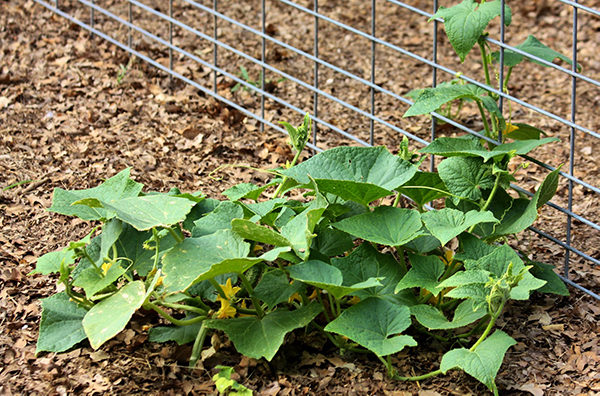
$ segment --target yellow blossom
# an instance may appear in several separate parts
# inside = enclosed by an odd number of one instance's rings
[[[289,297],[288,302],[291,303],[295,300],[299,302],[302,302],[301,295],[300,297],[299,293],[294,293]]]
[[[505,133],[508,134],[514,131],[519,129],[519,127],[514,125],[509,122],[509,123],[506,124],[506,128]]]
[[[157,281],[156,286],[157,287],[163,284],[163,280],[164,276],[160,276]]]
[[[236,309],[230,305],[229,301],[220,299],[221,305],[221,307],[218,312],[217,318],[220,319],[233,318],[236,314]]]
[[[221,287],[225,295],[227,301],[229,302],[241,288],[239,287],[233,287],[232,285],[231,278],[228,278],[226,283],[225,285],[221,285]],[[216,298],[220,301],[223,302],[223,298],[220,295]]]
[[[359,297],[355,296],[352,296],[354,297],[347,302],[351,305],[354,305],[360,302],[361,301]]]
[[[309,297],[309,300],[313,301],[314,300],[318,298],[318,289],[315,289]]]
[[[445,250],[444,252],[444,256],[442,257],[442,261],[444,261],[446,265],[447,266],[448,266],[453,262],[453,258],[454,254],[453,254],[452,250]]]
[[[109,269],[112,267],[113,263],[112,262],[102,263],[101,270],[102,270],[104,275],[106,275]]]

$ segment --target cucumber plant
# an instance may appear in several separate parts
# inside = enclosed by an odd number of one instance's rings
[[[224,331],[239,352],[251,358],[272,360],[288,333],[300,328],[325,333],[331,343],[344,352],[371,352],[383,362],[391,379],[416,381],[453,370],[464,370],[497,394],[495,378],[507,350],[516,341],[493,325],[509,299],[527,300],[533,290],[566,295],[566,288],[548,264],[531,261],[507,245],[507,239],[535,222],[539,208],[555,194],[559,170],[549,173],[532,198],[514,198],[505,191],[513,179],[507,168],[510,160],[554,139],[516,141],[487,150],[479,141],[465,138],[440,138],[419,152],[409,151],[407,141],[397,156],[383,147],[339,147],[324,151],[303,162],[296,162],[310,135],[310,116],[298,127],[285,123],[297,156],[291,165],[272,171],[275,178],[264,186],[242,183],[223,191],[226,200],[219,201],[199,193],[182,193],[175,188],[166,193],[144,192],[141,184],[131,180],[128,168],[93,189],[71,191],[55,188],[50,211],[100,223],[87,237],[39,258],[35,273],[57,274],[61,292],[42,300],[42,312],[37,351],[62,352],[87,339],[95,350],[123,330],[139,309],[153,310],[163,319],[148,330],[150,342],[194,343],[190,364],[194,368],[209,332]],[[438,370],[411,378],[401,375],[391,362],[391,356],[418,343],[415,334],[421,332],[440,340],[446,349]],[[418,167],[427,154],[445,156],[437,172],[422,172]],[[444,209],[426,211],[427,202],[445,200]],[[398,207],[401,193],[413,200],[411,208]],[[290,190],[304,191],[304,199],[289,199]]]
[[[479,47],[484,80],[486,85],[508,94],[508,84],[514,68],[526,59],[537,64],[547,67],[547,65],[510,50],[504,50],[503,63],[507,70],[500,82],[499,71],[494,67],[500,60],[500,51],[492,51],[486,38],[489,34],[485,31],[491,21],[501,15],[502,7],[500,0],[489,1],[483,0],[479,3],[474,0],[463,0],[461,3],[448,8],[442,6],[430,20],[443,18],[445,31],[452,46],[462,62],[476,45]],[[437,111],[449,118],[456,118],[458,114],[451,114],[451,104],[455,101],[459,101],[459,112],[465,101],[475,102],[479,110],[484,129],[481,133],[489,139],[498,140],[501,134],[503,143],[506,139],[521,140],[539,139],[543,131],[525,123],[513,123],[510,116],[507,121],[498,107],[499,95],[473,84],[460,79],[462,74],[458,73],[458,78],[446,83],[442,83],[435,87],[410,91],[408,96],[415,98],[413,105],[405,112],[404,117],[426,114]],[[572,65],[572,60],[560,53],[546,46],[530,34],[523,43],[515,46],[519,50],[548,62],[558,59]],[[508,27],[512,21],[511,9],[505,3],[504,24]]]

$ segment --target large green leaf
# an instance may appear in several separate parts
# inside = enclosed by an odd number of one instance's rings
[[[445,29],[450,42],[463,63],[468,54],[483,34],[490,21],[496,17],[501,15],[501,2],[497,0],[495,1],[488,1],[482,4],[477,3],[473,0],[464,0],[463,2],[452,7],[448,8],[442,6],[431,19],[444,18]],[[512,15],[509,7],[505,5],[505,26],[510,25]]]
[[[362,243],[359,247],[352,251],[352,253],[345,257],[331,259],[332,265],[341,271],[344,281],[350,284],[359,284],[373,278],[379,278],[382,286],[377,286],[356,291],[352,294],[363,300],[372,297],[380,297],[385,298],[393,302],[400,302],[402,296],[395,293],[395,288],[398,283],[406,273],[406,267],[402,265],[390,254],[384,254],[379,252],[369,243]]]
[[[445,266],[442,260],[437,256],[426,256],[418,255],[408,252],[408,256],[412,266],[408,272],[397,285],[395,289],[396,292],[409,288],[417,287],[426,289],[436,296],[439,292],[438,287],[439,283],[438,279],[444,272]]]
[[[125,328],[135,311],[141,307],[146,297],[144,283],[141,281],[134,281],[127,284],[115,294],[101,301],[89,310],[84,318],[82,323],[86,334],[90,341],[91,346],[95,349],[99,348],[102,344],[113,337]]]
[[[325,331],[333,332],[349,338],[364,347],[372,351],[379,356],[384,356],[396,353],[408,346],[416,346],[417,342],[409,335],[398,335],[411,325],[410,311],[408,307],[395,304],[385,299],[375,298],[368,298],[346,310],[336,319],[325,326]]]
[[[196,238],[202,236],[211,234],[219,230],[231,229],[232,225],[232,220],[236,219],[243,218],[244,214],[242,206],[233,202],[225,201],[219,204],[213,211],[195,221],[192,231],[192,236]]]
[[[296,166],[282,171],[283,174],[295,179],[301,184],[308,185],[312,177],[321,192],[334,194],[346,200],[351,200],[366,205],[375,200],[392,194],[392,191],[411,179],[417,170],[416,166],[392,154],[384,147],[339,147],[327,150]]]
[[[291,246],[291,242],[277,232],[267,227],[259,225],[251,221],[242,219],[234,219],[231,223],[232,231],[244,238],[249,240],[277,246]]]
[[[507,154],[516,155],[524,155],[536,148],[542,145],[552,142],[560,141],[560,139],[552,137],[551,138],[524,140],[501,144],[493,148],[491,151],[482,146],[478,140],[461,138],[441,137],[435,140],[428,146],[420,150],[420,153],[438,155],[448,157],[482,157],[485,163],[492,158],[501,158]]]
[[[445,208],[440,210],[430,211],[422,214],[422,218],[425,225],[430,232],[435,237],[444,245],[453,238],[457,236],[472,226],[481,223],[497,223],[498,221],[490,211],[481,212],[474,210],[466,213],[453,209]]]
[[[108,201],[104,201],[94,198],[88,198],[77,201],[73,204],[85,205],[94,208],[105,208],[110,211],[116,213],[116,217],[129,224],[141,231],[148,230],[155,227],[168,227],[184,220],[196,202],[189,199],[166,195],[147,195]]]
[[[264,190],[273,185],[273,183],[266,184],[262,186],[258,186],[254,184],[250,183],[241,183],[231,187],[223,192],[222,194],[226,196],[232,201],[236,201],[240,199],[245,198],[251,199],[256,201],[260,196]]]
[[[43,351],[56,352],[62,352],[72,347],[87,337],[82,325],[82,321],[87,312],[84,308],[78,307],[76,303],[71,301],[69,297],[66,293],[62,292],[41,300],[42,310],[36,354]]]
[[[566,56],[546,46],[533,36],[529,35],[524,42],[516,46],[515,48],[544,60],[548,62],[552,62],[556,59],[560,59],[572,66],[572,60]],[[525,57],[510,50],[504,50],[504,65],[508,67],[513,67],[520,63],[523,59],[527,59],[535,63],[546,67],[550,67],[537,61]],[[494,59],[499,62],[501,52],[497,51],[492,53]],[[581,66],[577,64],[578,71],[581,71]]]
[[[534,195],[531,200],[523,199],[516,199],[511,207],[495,230],[495,236],[499,236],[513,234],[520,232],[532,225],[538,216],[537,210],[555,194],[558,184],[560,168],[557,168],[549,174],[540,186]]]
[[[133,181],[129,177],[131,169],[127,168],[98,186],[90,189],[82,190],[68,191],[58,188],[54,190],[52,206],[47,210],[62,214],[76,216],[84,220],[97,220],[109,218],[114,216],[109,210],[99,207],[90,207],[82,205],[71,205],[75,202],[87,198],[94,198],[103,201],[117,200],[130,197],[137,197],[141,192],[143,185]]]
[[[290,283],[288,277],[284,271],[279,269],[275,269],[264,274],[254,290],[254,296],[267,304],[269,308],[273,308],[278,304],[282,302],[286,302],[293,294],[298,292],[304,288],[304,285],[300,282],[296,282]]]
[[[445,294],[448,297],[460,299],[471,299],[473,302],[473,309],[478,310],[483,307],[487,307],[488,304],[487,299],[491,288],[487,288],[485,284],[481,283],[473,283],[456,287]]]
[[[500,330],[497,330],[485,340],[473,351],[463,348],[454,349],[446,353],[442,359],[440,369],[444,374],[449,370],[457,368],[461,369],[481,382],[497,395],[497,389],[495,383],[495,378],[504,358],[504,356],[509,347],[516,344],[516,341]]]
[[[342,273],[338,268],[318,260],[310,260],[297,265],[289,266],[286,268],[292,278],[327,291],[337,299],[339,299],[351,293],[364,289],[378,286],[382,286],[379,278],[370,278],[362,282],[355,284],[348,283],[344,278]]]
[[[415,202],[418,206],[422,207],[426,204],[436,199],[445,197],[451,195],[445,184],[436,172],[420,172],[422,171],[416,173],[412,179],[398,189],[399,192],[405,195]]]
[[[362,215],[354,216],[333,224],[332,226],[357,237],[372,242],[390,246],[400,246],[416,238],[422,234],[418,233],[422,226],[420,213],[415,210],[386,206],[378,206],[373,211]]]
[[[118,239],[120,235],[123,231],[123,222],[116,218],[112,218],[105,223],[102,227],[101,240],[101,245],[100,258],[108,258],[110,253],[112,253],[112,247]]]
[[[541,293],[550,293],[565,296],[569,296],[569,292],[565,284],[554,271],[555,266],[539,262],[528,262],[529,265],[533,265],[530,271],[532,275],[539,279],[546,281],[547,284],[536,290]]]
[[[423,304],[410,307],[411,312],[420,324],[431,330],[452,329],[463,327],[468,325],[483,317],[487,313],[485,309],[473,310],[473,302],[470,300],[465,300],[459,304],[454,313],[453,320],[449,321],[438,309],[430,305]]]
[[[324,256],[331,257],[341,255],[351,250],[354,246],[353,238],[347,233],[337,229],[328,227],[320,227],[318,230],[317,236],[314,240],[311,248],[313,251],[317,251]]]
[[[491,167],[484,165],[481,158],[450,157],[442,161],[438,167],[439,175],[445,183],[450,192],[457,196],[465,198],[474,201],[479,201],[482,197],[481,189],[490,189],[494,186],[495,179],[491,171]]]
[[[465,84],[463,85],[449,85],[451,86],[442,85],[432,88],[427,88],[422,90],[417,97],[414,103],[406,112],[403,116],[404,117],[426,114],[435,111],[445,104],[454,100],[465,98],[478,101],[481,101],[480,96],[486,92],[486,91],[472,84]]]
[[[278,309],[266,315],[262,318],[254,317],[245,317],[220,320],[216,319],[204,321],[205,327],[224,331],[235,345],[237,351],[246,356],[257,359],[264,357],[270,362],[282,344],[287,333],[297,328],[304,327],[322,311],[322,306],[317,303],[313,303],[293,311]]]

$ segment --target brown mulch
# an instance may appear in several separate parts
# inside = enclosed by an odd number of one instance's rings
[[[214,336],[211,343],[219,349],[192,372],[185,369],[191,347],[149,343],[143,326],[150,318],[138,314],[127,329],[95,352],[85,342],[67,353],[34,355],[40,315],[39,300],[56,292],[55,277],[29,275],[39,257],[87,234],[89,223],[48,212],[53,188],[80,189],[92,187],[129,166],[133,177],[153,190],[166,191],[173,187],[221,198],[220,192],[235,183],[267,180],[264,173],[243,168],[227,168],[217,173],[221,180],[210,177],[211,172],[223,164],[241,164],[259,168],[275,167],[292,158],[284,137],[278,131],[264,130],[240,113],[136,60],[121,80],[118,66],[127,64],[130,56],[98,38],[91,40],[89,34],[31,1],[0,1],[0,189],[24,180],[32,181],[0,192],[0,395],[134,394],[179,395],[217,394],[211,378],[216,364],[234,366],[238,381],[264,395],[314,394],[397,395],[488,395],[485,387],[464,373],[455,372],[419,383],[390,382],[380,362],[368,356],[340,355],[330,344],[295,332],[271,363],[239,356],[227,340]],[[531,301],[510,303],[497,325],[519,342],[509,351],[497,379],[502,395],[600,395],[600,350],[598,344],[599,302],[573,289],[569,298],[533,294]],[[523,78],[514,77],[513,94],[559,112],[568,106],[568,80],[528,65]],[[420,33],[423,20],[409,17],[387,2],[381,6],[380,36],[426,56],[430,48],[418,45],[431,37]],[[368,63],[358,59],[368,43],[352,42],[336,28],[323,23],[323,57],[356,73],[369,73]],[[401,94],[426,84],[430,71],[409,60],[402,62],[386,58],[382,48],[377,82]],[[562,8],[545,1],[516,6],[524,20],[511,31],[569,29]],[[437,368],[445,346],[421,342],[418,348],[404,351],[392,359],[399,371],[413,376]],[[598,187],[598,141],[578,133],[577,176]],[[580,60],[590,77],[600,77],[600,65],[597,60],[599,19],[587,18],[581,44]],[[294,32],[294,23],[312,25],[278,3],[271,8],[273,34],[300,47],[307,47]],[[320,112],[327,121],[367,139],[368,122],[323,100]],[[369,30],[368,5],[357,0],[346,2],[357,11],[350,13],[336,1],[324,2],[321,12]],[[561,266],[563,249],[527,234],[519,242],[535,259]],[[378,115],[426,137],[426,119],[400,120],[405,109],[378,97]],[[368,95],[328,71],[323,71],[324,89],[353,101],[359,107]],[[600,124],[595,107],[597,92],[585,85],[580,91],[580,124],[597,131]],[[574,246],[599,259],[600,234],[575,223]],[[582,188],[575,188],[575,211],[599,223],[598,197]],[[574,279],[598,292],[600,269],[573,257]],[[269,48],[270,61],[289,71],[311,70],[309,63],[273,46]],[[568,142],[568,129],[515,107],[514,113]],[[546,208],[537,226],[563,239],[564,217]],[[277,85],[277,95],[288,100],[306,100],[297,106],[310,109],[310,96],[288,81]],[[568,143],[536,151],[536,156],[553,165],[568,161]],[[249,92],[230,93],[230,81],[219,79],[219,92],[256,110],[259,100]],[[279,105],[267,103],[269,119],[296,122],[300,118]],[[210,87],[212,73],[179,60],[178,66]],[[255,17],[256,11],[237,1],[227,12],[240,20]],[[321,148],[350,143],[325,129],[318,139]],[[519,174],[520,184],[531,190],[540,180],[540,172],[529,169]],[[400,137],[377,129],[376,142],[396,148]],[[568,54],[569,36],[548,34],[554,48]],[[240,60],[223,53],[219,63],[235,74],[239,70]],[[440,60],[454,63],[446,43],[442,43]],[[562,184],[555,202],[565,205],[567,188]],[[410,28],[399,34],[393,18],[402,19]],[[221,26],[224,38],[235,42],[235,34]],[[278,20],[277,13],[298,17],[296,21]],[[255,43],[242,43],[247,51],[257,51]],[[346,42],[343,57],[336,52],[340,42]],[[183,47],[194,44],[181,32]],[[519,42],[525,37],[515,33],[508,41]],[[413,74],[414,84],[401,76]],[[465,122],[473,122],[467,110]]]

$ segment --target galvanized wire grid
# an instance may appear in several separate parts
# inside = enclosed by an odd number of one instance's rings
[[[285,130],[266,115],[268,103],[274,103],[300,115],[309,110],[313,120],[313,137],[308,146],[315,151],[323,151],[319,146],[319,138],[324,132],[338,134],[340,139],[368,146],[375,144],[375,132],[382,128],[406,136],[423,146],[435,138],[440,121],[496,144],[469,127],[435,112],[432,113],[430,137],[420,136],[399,126],[400,122],[378,115],[375,96],[385,96],[403,106],[411,105],[412,101],[376,82],[378,54],[384,50],[431,68],[431,82],[434,87],[438,82],[440,72],[454,77],[458,71],[438,63],[439,29],[441,20],[433,20],[430,24],[432,41],[429,58],[377,37],[377,10],[385,0],[371,0],[369,28],[361,30],[320,12],[319,0],[302,1],[306,6],[290,0],[252,0],[260,21],[253,26],[226,15],[230,0],[205,0],[198,2],[187,0],[134,0],[110,2],[110,6],[102,6],[108,1],[90,0],[33,0],[59,15],[167,73],[170,79],[175,77],[228,105],[260,123],[261,130],[267,126],[286,134]],[[508,49],[571,77],[570,97],[571,114],[567,117],[549,111],[488,86],[474,78],[461,74],[460,78],[496,94],[500,97],[500,110],[509,102],[564,125],[570,129],[569,140],[568,169],[559,173],[568,183],[568,196],[566,208],[549,201],[549,206],[566,217],[563,239],[551,235],[551,231],[530,227],[531,231],[563,248],[565,252],[562,279],[568,284],[600,300],[600,295],[569,280],[570,264],[573,254],[599,266],[599,260],[572,246],[573,226],[591,228],[600,232],[600,224],[573,212],[574,187],[579,186],[595,194],[600,194],[600,187],[592,185],[575,176],[575,162],[577,133],[600,139],[599,133],[577,123],[577,88],[581,81],[600,88],[600,81],[577,71],[578,41],[578,22],[581,14],[600,18],[600,10],[567,0],[554,0],[568,8],[572,15],[572,51],[573,67],[569,69],[530,55],[505,43],[504,6],[498,28],[498,40],[491,37],[486,38],[489,43],[499,48],[500,54],[498,77],[501,85],[504,78],[504,51]],[[368,40],[370,71],[368,79],[335,64],[320,54],[320,25],[325,23],[347,32],[357,39]],[[288,7],[296,14],[313,20],[310,33],[302,37],[308,45],[293,45],[272,36],[267,31],[269,18],[268,9],[275,5]],[[350,130],[344,130],[320,114],[322,100],[335,103],[338,107],[368,120],[368,136],[359,137]],[[352,83],[360,85],[368,90],[368,105],[366,109],[347,100],[338,93],[328,92],[321,79],[325,72],[336,73]],[[274,45],[312,64],[309,77],[280,69],[268,63],[266,53],[268,45]],[[260,96],[260,109],[255,112],[218,92],[219,79],[226,79]],[[276,75],[284,78],[307,94],[308,99],[297,103],[280,97],[266,89],[267,75]],[[220,39],[220,31],[227,28],[236,29],[259,43],[259,54],[252,54]],[[222,54],[234,55],[239,59],[260,69],[259,81],[254,83],[245,80],[232,68],[220,61]],[[192,60],[210,71],[211,77],[200,81],[187,77],[174,69],[174,54],[180,59]],[[144,54],[134,46],[134,38],[148,40],[168,51],[168,63]],[[433,0],[429,11],[398,0],[386,0],[391,4],[427,19],[431,18],[439,6],[439,0]],[[208,49],[199,53],[174,44],[174,37],[195,38],[198,47]],[[192,10],[202,15],[202,20],[189,21],[173,16],[177,8]],[[165,31],[151,31],[148,20],[164,22]],[[556,169],[528,155],[524,159],[550,171]],[[112,29],[100,29],[95,22],[99,19],[113,22]],[[518,192],[531,196],[531,192],[513,184]],[[435,168],[435,160],[431,158],[431,170]],[[450,6],[457,2],[453,1],[443,5]],[[322,6],[330,2],[321,0]]]

